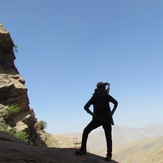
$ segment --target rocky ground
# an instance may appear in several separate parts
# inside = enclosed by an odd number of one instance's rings
[[[0,163],[78,163],[100,163],[107,162],[103,160],[103,157],[89,153],[83,156],[79,156],[75,155],[76,148],[51,148],[35,146],[30,146],[21,140],[18,139],[6,133],[2,132],[0,132]],[[115,161],[110,161],[110,163],[118,163]]]

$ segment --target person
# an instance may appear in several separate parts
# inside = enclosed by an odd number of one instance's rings
[[[112,125],[114,124],[113,119],[112,117],[118,105],[118,103],[113,97],[109,95],[107,91],[106,86],[109,86],[110,84],[106,82],[98,82],[96,86],[97,87],[93,95],[90,99],[85,105],[84,108],[92,117],[92,121],[87,125],[83,131],[82,137],[81,148],[77,151],[76,152],[77,155],[82,155],[87,153],[87,139],[90,132],[98,127],[102,126],[104,130],[106,139],[107,150],[107,154],[105,159],[103,160],[108,161],[110,161],[112,157]],[[113,103],[113,109],[111,110],[109,103]],[[93,105],[93,112],[88,108],[92,105]]]

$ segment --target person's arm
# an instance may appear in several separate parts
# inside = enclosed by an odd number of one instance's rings
[[[93,96],[85,105],[84,108],[87,112],[89,114],[93,116],[94,116],[93,112],[88,108],[92,105],[93,100]]]
[[[112,116],[113,115],[118,105],[118,101],[116,100],[111,96],[110,97],[110,102],[114,103],[112,104],[114,105],[112,110],[111,111]]]

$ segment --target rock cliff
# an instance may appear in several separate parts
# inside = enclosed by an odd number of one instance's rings
[[[4,28],[2,24],[0,24],[0,123],[2,124],[6,124],[13,128],[17,131],[22,131],[27,133],[32,144],[41,145],[39,144],[45,145],[44,141],[41,140],[39,132],[37,132],[37,126],[36,128],[37,119],[33,110],[29,106],[29,101],[27,91],[28,91],[26,87],[25,86],[25,81],[19,73],[19,72],[15,66],[14,61],[16,58],[14,54],[14,50],[15,46],[9,32]],[[11,108],[10,112],[6,113],[7,109]],[[14,112],[15,108],[20,109],[16,112]]]

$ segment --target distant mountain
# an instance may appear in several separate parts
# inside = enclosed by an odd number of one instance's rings
[[[152,124],[145,127],[141,128],[124,127],[122,126],[117,126],[113,127],[113,137],[114,145],[120,145],[126,143],[135,141],[144,139],[156,137],[163,136],[163,125],[161,124]]]

